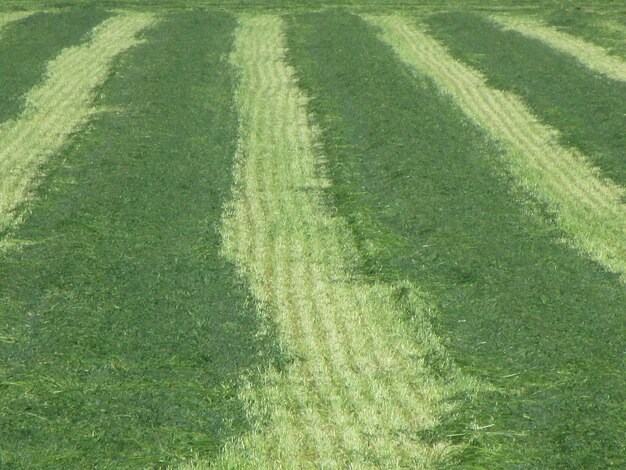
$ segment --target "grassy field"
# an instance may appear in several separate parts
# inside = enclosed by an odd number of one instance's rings
[[[617,1],[578,6],[568,2],[382,2],[365,0],[338,2],[67,1],[11,0],[0,5],[0,121],[0,468],[511,468],[623,468],[626,464],[626,197],[626,8]]]

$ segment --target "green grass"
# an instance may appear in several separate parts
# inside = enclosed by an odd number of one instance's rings
[[[476,0],[469,2],[465,0],[422,0],[418,3],[408,0],[4,0],[2,7],[9,8],[15,8],[38,7],[44,5],[54,7],[63,7],[83,5],[100,5],[112,8],[140,6],[149,8],[162,7],[168,8],[201,6],[236,7],[242,7],[256,9],[270,7],[277,8],[302,7],[315,8],[321,6],[335,6],[339,5],[356,7],[369,6],[386,9],[390,7],[413,8],[427,5],[440,7],[451,6],[461,7],[466,6],[490,7],[497,8],[504,6],[529,7],[537,7],[537,0]],[[617,8],[623,7],[623,3],[619,0],[593,0],[586,2],[587,6],[596,5],[606,8],[613,6]],[[579,0],[542,0],[541,7],[577,5]]]
[[[108,110],[96,116],[87,132],[77,137],[72,146],[45,170],[50,175],[38,191],[29,217],[14,235],[25,244],[0,256],[0,358],[0,468],[139,468],[163,466],[194,455],[210,456],[219,450],[225,439],[246,429],[247,421],[237,394],[243,374],[251,377],[274,356],[271,328],[257,320],[251,301],[231,265],[219,256],[220,238],[217,232],[225,198],[229,198],[237,125],[233,104],[234,77],[226,58],[232,46],[233,16],[198,12],[174,15],[145,35],[148,42],[126,53],[116,64],[111,78],[103,88],[99,104]]]
[[[477,384],[452,366],[433,371],[422,356],[437,357],[445,364],[446,353],[426,325],[427,308],[417,291],[408,285],[369,284],[353,271],[355,247],[344,220],[328,208],[321,197],[327,182],[322,172],[317,171],[322,161],[316,149],[315,132],[308,123],[305,98],[295,82],[293,69],[285,63],[284,21],[276,15],[249,15],[240,20],[232,60],[240,72],[237,93],[240,133],[235,170],[236,187],[233,202],[227,206],[224,227],[224,254],[233,259],[249,283],[265,314],[276,321],[281,346],[292,358],[281,373],[268,373],[262,387],[246,391],[249,412],[264,424],[228,447],[218,462],[220,468],[274,468],[277,462],[305,467],[404,468],[433,469],[459,451],[458,446],[450,446],[445,438],[433,443],[420,439],[420,433],[437,425],[440,415],[450,409],[449,396],[478,389]],[[400,320],[408,309],[416,322],[423,325],[418,334]]]
[[[7,25],[0,35],[0,73],[0,123],[15,117],[23,110],[25,103],[24,96],[31,88],[43,79],[46,71],[46,62],[55,57],[62,49],[79,43],[85,39],[90,29],[110,15],[103,10],[97,9],[74,9],[55,13],[38,13],[17,22]]]
[[[469,119],[454,99],[399,59],[371,25],[348,12],[400,12],[426,21],[455,57],[484,72],[491,86],[520,95],[540,121],[560,131],[563,145],[582,150],[604,175],[624,185],[626,85],[605,79],[542,43],[497,28],[480,15],[501,11],[525,13],[624,56],[623,0],[592,1],[580,8],[576,1],[352,0],[4,0],[0,11],[52,9],[4,26],[0,34],[0,123],[19,116],[28,92],[44,82],[46,67],[66,47],[85,43],[89,30],[122,7],[157,13],[161,22],[139,34],[147,40],[116,57],[108,80],[78,108],[99,110],[54,149],[46,139],[58,138],[61,121],[39,104],[22,134],[0,133],[6,180],[27,175],[20,166],[37,148],[51,152],[33,167],[39,178],[25,182],[30,198],[21,202],[16,226],[0,234],[0,468],[164,468],[185,462],[222,468],[264,468],[272,465],[455,468],[626,468],[625,292],[623,280],[572,248],[551,209],[529,196],[508,169],[506,142],[498,144]],[[50,109],[68,110],[68,77],[76,77],[73,58],[46,90]],[[235,12],[260,12],[286,15],[242,18],[238,29]],[[608,205],[601,185],[590,196]],[[80,70],[91,77],[95,61]],[[480,108],[491,95],[471,102]],[[51,108],[57,95],[65,107]]]
[[[623,19],[623,15],[614,15],[609,12],[599,11],[603,14],[598,15],[598,11],[594,12],[589,11],[583,8],[574,8],[565,6],[560,8],[551,10],[544,16],[546,23],[556,27],[560,30],[567,33],[578,36],[590,42],[600,45],[616,56],[623,58],[626,56],[626,38],[624,34],[626,31],[626,24]]]
[[[626,84],[605,78],[586,68],[574,58],[556,51],[539,41],[527,38],[515,32],[503,31],[486,19],[471,13],[447,13],[428,17],[427,22],[433,35],[449,48],[455,57],[484,73],[490,86],[517,94],[525,101],[533,113],[543,122],[561,131],[563,145],[576,148],[589,157],[591,162],[600,167],[605,177],[609,177],[621,185],[626,185],[626,166],[624,162],[624,149],[626,145]]]
[[[323,128],[322,140],[333,183],[328,198],[351,223],[366,259],[363,268],[375,280],[409,280],[427,290],[437,310],[436,331],[448,340],[449,350],[462,369],[497,386],[500,392],[467,401],[466,413],[451,417],[432,437],[462,433],[461,440],[477,438],[475,447],[462,460],[463,468],[603,468],[624,465],[624,368],[622,356],[625,332],[623,320],[626,295],[619,279],[558,241],[562,236],[543,207],[511,189],[516,185],[507,174],[498,149],[429,81],[414,77],[375,36],[375,32],[358,19],[343,12],[296,16],[289,34],[290,57],[299,74],[300,86],[313,98],[309,108]],[[468,423],[475,420],[478,425],[492,425],[482,433],[468,431]]]

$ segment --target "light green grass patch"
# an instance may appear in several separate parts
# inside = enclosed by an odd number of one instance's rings
[[[18,21],[27,17],[35,13],[32,11],[22,11],[18,12],[8,12],[0,13],[0,38],[2,33],[2,29],[7,25],[13,22]]]
[[[492,20],[502,28],[506,30],[513,30],[528,37],[537,39],[562,52],[572,56],[589,68],[615,80],[626,81],[626,61],[611,55],[601,47],[569,34],[560,31],[545,24],[540,20],[534,18],[499,14],[490,16]]]
[[[511,170],[525,188],[548,203],[555,212],[562,229],[570,235],[573,244],[612,271],[620,274],[626,280],[626,207],[621,200],[624,194],[623,188],[600,178],[598,170],[590,165],[584,155],[558,144],[558,133],[538,121],[516,95],[491,88],[480,73],[454,59],[443,46],[417,26],[401,16],[366,16],[367,20],[381,29],[383,40],[389,43],[400,59],[418,73],[429,75],[443,91],[453,97],[463,111],[498,140],[505,143],[507,148],[506,156]]]
[[[254,422],[258,423],[255,431],[227,446],[215,466],[227,468],[268,468],[291,465],[339,467],[356,466],[430,468],[444,462],[460,448],[447,442],[425,443],[420,433],[438,424],[438,418],[454,406],[448,401],[454,393],[476,391],[480,386],[449,366],[445,379],[435,375],[426,365],[426,356],[446,354],[428,327],[428,305],[410,285],[369,284],[353,272],[357,249],[343,220],[331,214],[320,196],[329,183],[323,175],[323,161],[315,147],[316,136],[305,110],[307,99],[296,86],[293,69],[285,64],[286,51],[282,21],[278,16],[242,16],[232,60],[241,72],[237,100],[240,116],[240,138],[237,158],[235,196],[224,218],[225,255],[234,261],[250,284],[262,311],[277,323],[282,349],[292,359],[284,371],[268,373],[263,387],[246,389],[244,398]],[[419,325],[417,337],[403,320],[398,297],[404,297]]]
[[[116,56],[139,42],[137,35],[140,31],[154,23],[156,16],[146,13],[127,13],[108,19],[95,28],[90,41],[82,45],[68,48],[48,64],[48,75],[44,82],[32,89],[27,96],[27,106],[20,117],[3,123],[0,128],[0,234],[20,221],[18,210],[25,202],[37,176],[38,168],[63,147],[72,133],[84,125],[96,109],[90,107],[94,91],[106,79],[111,62]]]

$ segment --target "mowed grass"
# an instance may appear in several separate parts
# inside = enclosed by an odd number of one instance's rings
[[[104,109],[64,153],[45,168],[48,178],[38,191],[29,217],[13,236],[22,242],[21,248],[7,251],[0,256],[0,468],[143,468],[174,464],[182,458],[214,455],[227,437],[245,430],[247,423],[237,389],[273,356],[271,328],[258,321],[249,298],[233,267],[218,254],[220,249],[219,225],[224,201],[230,193],[237,126],[233,105],[234,76],[226,58],[232,48],[233,16],[213,12],[173,13],[144,35],[147,42],[128,51],[118,60],[97,104]]]
[[[323,160],[316,150],[316,130],[310,125],[306,111],[307,98],[296,85],[293,68],[285,63],[290,52],[285,48],[284,21],[277,15],[242,15],[232,59],[240,72],[237,99],[240,120],[240,136],[235,169],[236,187],[224,219],[224,254],[233,259],[248,281],[263,313],[275,320],[281,347],[291,358],[283,371],[268,373],[259,389],[244,390],[251,415],[258,416],[256,429],[227,447],[217,464],[223,468],[273,468],[279,465],[299,467],[409,468],[422,469],[437,468],[459,450],[446,439],[423,441],[420,434],[438,424],[440,416],[450,409],[450,396],[475,391],[478,385],[447,362],[445,352],[427,327],[427,306],[412,285],[395,286],[365,281],[354,268],[355,246],[343,219],[324,203],[323,190],[327,185]],[[422,326],[418,334],[400,320],[408,314]],[[429,366],[436,356],[443,367],[434,372]]]
[[[559,241],[562,237],[546,209],[517,191],[497,147],[425,78],[417,77],[398,62],[391,50],[376,39],[376,31],[348,13],[329,12],[297,16],[288,35],[291,60],[297,71],[300,85],[313,99],[309,107],[323,128],[322,139],[332,181],[328,197],[351,223],[366,259],[364,267],[374,280],[410,280],[424,289],[437,307],[436,331],[448,340],[449,351],[464,370],[497,386],[498,392],[467,401],[465,412],[452,417],[431,436],[454,435],[465,441],[474,439],[477,446],[458,462],[462,467],[603,468],[624,465],[624,366],[622,356],[626,331],[623,323],[626,294],[618,278]]]
[[[0,183],[28,174],[18,165],[39,154],[34,180],[24,179],[29,197],[6,216],[18,226],[0,234],[0,468],[202,468],[343,467],[368,468],[626,468],[626,389],[624,364],[626,296],[622,280],[572,248],[572,231],[560,232],[555,208],[533,200],[509,171],[507,139],[498,143],[463,113],[467,111],[416,67],[406,67],[374,27],[343,9],[301,14],[303,10],[342,3],[361,13],[391,13],[393,4],[406,9],[407,21],[427,19],[432,31],[459,59],[484,72],[491,86],[520,95],[540,120],[560,131],[563,145],[583,150],[604,176],[624,184],[624,85],[600,76],[544,44],[498,28],[480,13],[426,14],[444,5],[438,0],[409,5],[404,0],[274,1],[223,0],[242,16],[207,9],[205,0],[118,0],[110,8],[132,7],[134,13],[102,10],[91,0],[5,0],[0,7],[63,8],[7,23],[0,31],[0,123],[20,116],[30,89],[52,99],[31,103],[31,118],[12,141],[0,131]],[[593,15],[565,8],[546,9],[523,10],[621,55],[625,38],[618,2],[606,0]],[[93,26],[114,15],[138,18],[133,31],[108,25],[112,47],[84,49]],[[466,83],[464,89],[481,107],[491,99]],[[76,80],[97,68],[103,79]],[[264,7],[281,16],[255,16]],[[45,76],[51,62],[58,73]],[[115,56],[109,80],[101,85]],[[467,8],[460,0],[445,2]]]
[[[622,9],[615,12],[602,9],[589,11],[589,9],[564,6],[542,12],[542,17],[546,23],[562,31],[579,37],[604,48],[611,54],[622,59],[626,56],[626,23],[623,18],[625,11],[622,4]]]
[[[64,48],[76,45],[85,39],[90,30],[111,14],[97,8],[68,10],[56,13],[37,13],[18,21],[6,25],[0,33],[0,100],[0,123],[17,116],[26,104],[24,99],[27,92],[44,78],[46,70],[46,63]]]
[[[561,142],[564,146],[577,148],[602,170],[603,175],[622,185],[626,185],[626,166],[624,162],[624,149],[626,145],[626,83],[609,79],[589,69],[570,56],[555,50],[538,40],[529,38],[513,31],[504,31],[486,18],[472,13],[447,13],[430,16],[426,20],[431,33],[445,45],[456,58],[483,72],[492,87],[514,93],[523,99],[535,115],[543,122],[561,132]]]

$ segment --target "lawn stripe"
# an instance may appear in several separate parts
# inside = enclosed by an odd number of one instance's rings
[[[618,276],[562,241],[564,234],[545,205],[519,188],[504,156],[505,148],[460,109],[454,97],[442,92],[434,81],[399,60],[391,47],[376,37],[379,29],[344,11],[293,15],[288,37],[290,63],[297,69],[299,87],[312,98],[308,105],[324,130],[319,136],[331,180],[325,199],[334,203],[337,213],[349,223],[363,257],[362,268],[372,282],[408,282],[423,289],[433,308],[433,330],[446,341],[451,358],[467,373],[493,384],[492,391],[458,397],[464,402],[424,436],[430,438],[445,437],[473,443],[453,463],[454,468],[489,467],[602,468],[623,463],[623,417],[620,412],[624,397],[624,287]],[[439,370],[439,360],[425,357],[432,370]]]
[[[560,51],[573,57],[589,68],[615,80],[626,81],[626,61],[611,55],[603,48],[572,35],[560,31],[547,25],[540,20],[529,17],[513,16],[500,14],[489,17],[504,30],[513,30],[533,39],[537,39]]]
[[[232,264],[221,256],[220,224],[225,201],[231,197],[238,125],[234,98],[235,70],[227,60],[233,45],[235,18],[226,12],[210,11],[169,12],[141,36],[146,39],[113,61],[109,77],[99,89],[93,105],[100,110],[62,152],[62,157],[49,160],[44,169],[46,177],[36,189],[28,216],[11,235],[23,242],[19,250],[6,250],[0,257],[0,468],[168,468],[194,456],[211,459],[229,438],[247,430],[249,423],[238,395],[240,387],[251,386],[268,363],[281,364],[273,342],[272,325],[255,315],[254,300]]]
[[[571,56],[555,49],[540,40],[527,37],[513,30],[504,30],[486,17],[466,12],[429,15],[423,20],[429,25],[429,33],[446,47],[455,59],[471,66],[484,75],[487,85],[498,90],[512,93],[522,99],[530,112],[546,125],[559,131],[555,138],[561,146],[574,149],[586,156],[592,165],[598,166],[602,173],[602,177],[607,177],[619,185],[626,186],[626,169],[623,158],[626,141],[626,122],[623,117],[626,110],[626,82],[611,79],[590,69]],[[581,34],[586,30],[580,25]]]
[[[0,39],[0,63],[9,65],[0,68],[0,123],[18,117],[26,105],[26,95],[30,89],[44,81],[46,77],[46,64],[65,48],[83,43],[89,33],[93,28],[111,15],[104,10],[96,9],[79,9],[54,13],[38,12],[8,26]]]
[[[626,26],[618,19],[624,16],[617,11],[598,9],[581,9],[574,6],[566,7],[562,7],[541,12],[541,15],[537,15],[540,20],[548,26],[601,47],[614,57],[623,59],[626,55]]]
[[[23,19],[34,14],[34,11],[25,11],[21,12],[8,12],[0,13],[0,36],[2,33],[2,29],[9,24]]]
[[[481,74],[453,59],[443,46],[405,19],[398,16],[367,16],[368,20],[382,29],[382,38],[391,45],[398,56],[418,72],[429,75],[442,90],[454,97],[464,112],[508,146],[507,156],[513,173],[530,190],[546,201],[557,212],[560,225],[572,238],[574,244],[614,272],[626,275],[626,208],[621,201],[623,189],[599,178],[597,170],[588,163],[585,157],[558,144],[558,133],[538,121],[515,95],[493,89],[487,85]]]
[[[224,226],[225,254],[236,263],[248,280],[263,310],[277,322],[283,349],[294,358],[283,373],[270,374],[264,387],[249,390],[250,413],[254,416],[269,408],[269,424],[228,447],[217,465],[242,465],[260,468],[294,463],[324,465],[409,465],[422,469],[449,458],[456,448],[444,442],[426,443],[419,438],[419,432],[434,426],[449,394],[476,386],[451,370],[446,385],[430,375],[425,365],[411,358],[437,347],[436,340],[425,333],[431,344],[417,344],[400,320],[391,285],[368,285],[353,274],[356,250],[344,222],[331,214],[322,201],[320,192],[329,184],[319,166],[323,163],[315,151],[315,135],[304,109],[308,99],[297,89],[293,69],[285,64],[286,53],[283,22],[278,16],[242,16],[233,61],[241,71],[237,97],[241,125],[234,201],[225,214]]]
[[[139,42],[137,34],[155,22],[154,15],[143,13],[130,13],[119,15],[105,21],[93,30],[93,37],[88,43],[66,49],[48,64],[46,80],[27,94],[27,106],[22,115],[16,119],[6,122],[0,126],[0,210],[0,233],[20,220],[15,210],[24,204],[37,176],[38,168],[61,149],[72,133],[84,126],[96,110],[91,106],[94,90],[105,81],[111,62],[116,56]]]

